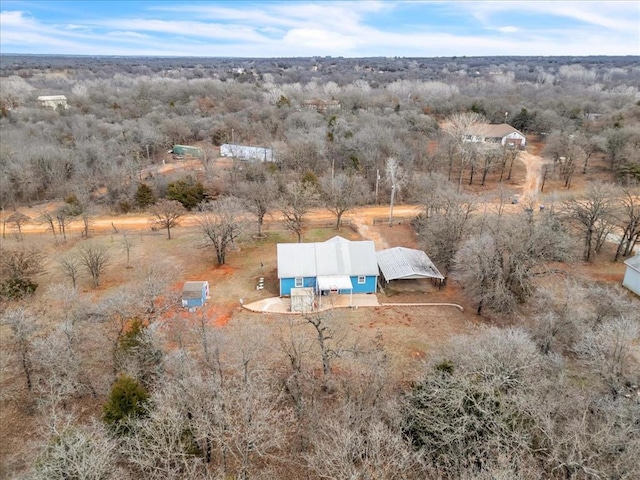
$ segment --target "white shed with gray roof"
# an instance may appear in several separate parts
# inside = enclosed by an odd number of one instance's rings
[[[396,247],[376,252],[378,265],[386,282],[399,279],[418,279],[427,278],[443,280],[445,278],[429,258],[424,251],[402,247]]]

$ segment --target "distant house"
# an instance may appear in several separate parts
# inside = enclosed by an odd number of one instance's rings
[[[526,136],[510,125],[506,124],[480,124],[473,127],[469,135],[466,136],[464,141],[482,143],[498,143],[504,146],[510,146],[522,149],[526,146]]]
[[[220,155],[223,157],[231,157],[243,160],[252,160],[263,162],[273,162],[274,160],[273,150],[268,148],[247,146],[231,144],[222,144],[220,147]]]
[[[209,283],[206,281],[188,281],[184,283],[182,294],[182,306],[189,309],[193,308],[202,307],[206,302],[209,297]]]
[[[68,108],[67,99],[65,95],[53,95],[49,96],[40,96],[37,98],[43,107],[54,109],[61,107],[65,109]]]
[[[383,277],[387,283],[392,280],[409,279],[422,279],[427,278],[441,281],[445,278],[429,258],[424,251],[402,247],[396,247],[376,252],[377,262]]]
[[[640,254],[638,254],[633,257],[625,261],[626,269],[622,285],[640,297]]]
[[[377,289],[378,270],[374,245],[373,241],[351,241],[337,235],[326,242],[306,243],[283,243],[277,245],[277,266],[281,296],[290,296],[293,289],[310,288],[318,295],[364,293],[375,293]]]
[[[332,111],[341,110],[341,103],[337,100],[332,99],[330,100],[313,99],[303,102],[303,106],[309,109],[317,110],[319,112]]]

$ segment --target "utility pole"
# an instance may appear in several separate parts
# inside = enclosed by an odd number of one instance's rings
[[[397,185],[397,180],[396,178],[398,166],[395,159],[390,158],[387,162],[387,172],[390,177],[391,185],[390,211],[389,216],[389,227],[392,227],[393,221],[393,211],[395,196]]]
[[[379,169],[377,169],[376,174],[375,196],[375,202],[377,206],[379,203],[378,199],[379,189],[379,182],[381,177],[380,176]]]
[[[399,187],[397,183],[397,178],[399,166],[395,158],[388,158],[385,164],[386,173],[391,184],[391,197],[390,202],[389,223],[389,227],[392,227],[393,221],[393,210],[395,198],[396,191]]]
[[[392,179],[393,185],[392,183],[391,194],[390,206],[389,221],[389,227],[392,227],[393,219],[393,214],[394,200],[396,187],[395,186],[395,179]]]

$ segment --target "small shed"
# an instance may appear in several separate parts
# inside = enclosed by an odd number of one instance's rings
[[[429,258],[424,251],[402,247],[396,247],[376,252],[377,259],[379,268],[384,278],[387,283],[392,280],[405,279],[419,279],[428,278],[436,280],[440,283],[444,277]]]
[[[188,281],[184,283],[182,294],[182,306],[186,308],[195,308],[203,306],[208,298],[210,298],[209,293],[209,285],[208,281]]]
[[[291,288],[291,312],[307,313],[313,311],[314,303],[314,289],[309,287],[305,288]]]
[[[198,158],[202,157],[202,150],[198,147],[189,146],[183,145],[174,145],[172,149],[169,153],[171,153],[177,156],[189,156]]]
[[[631,258],[630,258],[624,262],[626,266],[626,270],[623,281],[622,285],[640,297],[640,254],[638,254]]]

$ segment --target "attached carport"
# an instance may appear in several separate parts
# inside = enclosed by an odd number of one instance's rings
[[[386,283],[388,283],[393,280],[412,279],[421,279],[426,278],[433,279],[440,286],[445,278],[429,258],[424,251],[402,247],[395,247],[388,249],[376,252],[378,265]]]
[[[353,287],[350,276],[346,275],[326,275],[326,276],[317,276],[316,287],[319,301],[321,306],[323,292],[327,292],[329,293],[334,292],[339,293],[348,291],[350,296],[349,303],[350,307],[352,304]]]

